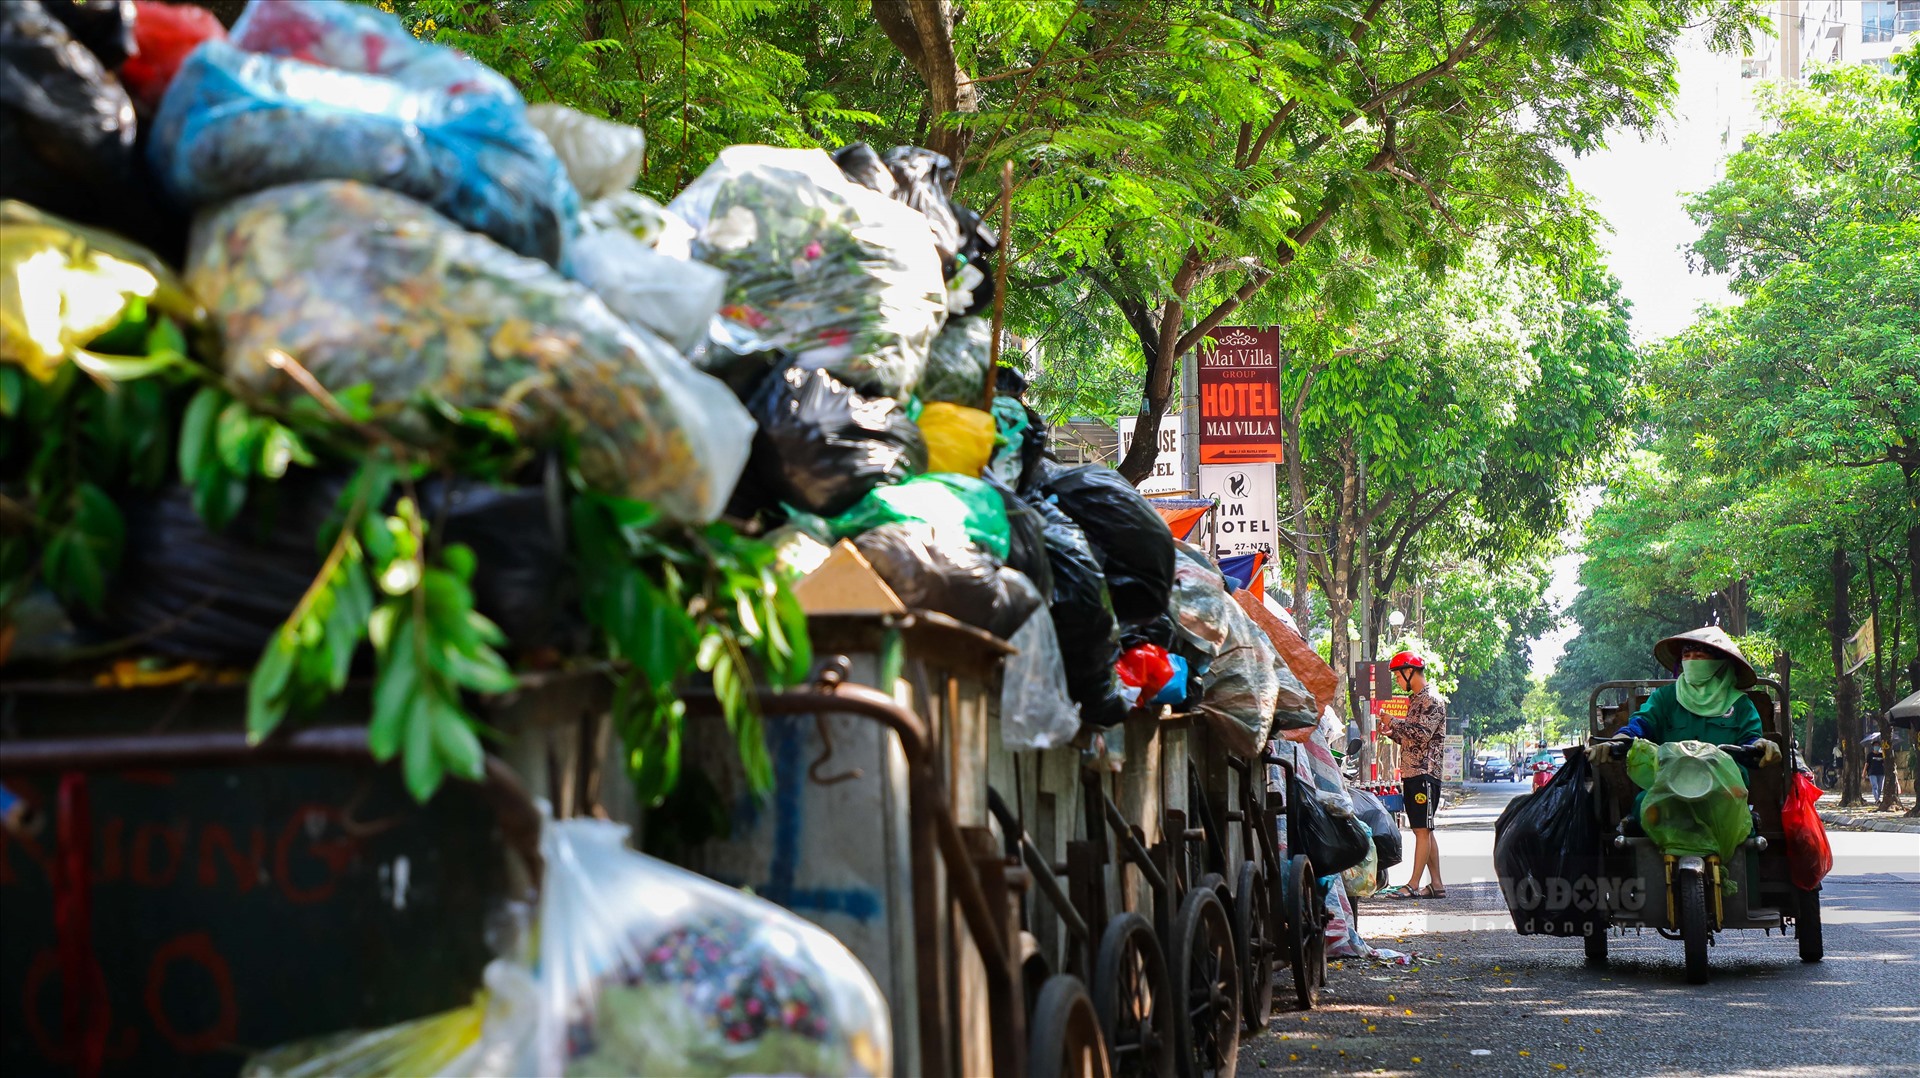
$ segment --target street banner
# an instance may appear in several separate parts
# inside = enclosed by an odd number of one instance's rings
[[[1136,486],[1140,493],[1150,497],[1190,491],[1183,481],[1181,466],[1181,439],[1184,432],[1184,419],[1177,413],[1168,413],[1161,418],[1158,434],[1158,451],[1151,474]],[[1136,415],[1120,418],[1118,425],[1120,455],[1123,459],[1130,450],[1138,420]]]
[[[1283,445],[1279,426],[1280,400],[1278,332],[1275,327],[1218,327],[1196,352],[1200,423],[1199,464],[1208,465],[1283,462]]]
[[[1210,501],[1182,498],[1151,499],[1155,508],[1177,540],[1192,542],[1191,534],[1207,513],[1215,508]]]
[[[1263,553],[1270,559],[1277,557],[1277,470],[1273,462],[1241,465],[1200,465],[1200,493],[1202,497],[1218,499],[1219,507],[1215,514],[1216,557]]]
[[[1876,632],[1875,619],[1870,616],[1857,632],[1847,639],[1844,648],[1847,674],[1852,674],[1874,657],[1876,646],[1875,640]]]
[[[1443,773],[1441,777],[1443,782],[1456,783],[1464,781],[1465,739],[1463,735],[1447,735],[1444,740]]]

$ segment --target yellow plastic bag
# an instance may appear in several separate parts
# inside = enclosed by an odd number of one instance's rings
[[[0,202],[0,361],[15,363],[39,381],[49,381],[69,358],[90,370],[113,370],[112,359],[92,356],[85,348],[142,304],[175,316],[184,326],[200,322],[206,314],[173,273],[150,252],[116,236],[92,230],[11,200]]]
[[[918,422],[928,447],[930,473],[955,473],[977,478],[985,469],[992,455],[997,435],[997,427],[992,415],[982,410],[946,402],[933,402],[925,405]]]

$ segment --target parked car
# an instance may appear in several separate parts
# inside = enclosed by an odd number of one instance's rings
[[[1512,782],[1515,778],[1515,766],[1509,761],[1502,758],[1496,758],[1485,761],[1482,768],[1482,781],[1489,782]]]

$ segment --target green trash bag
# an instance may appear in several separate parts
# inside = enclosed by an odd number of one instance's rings
[[[847,511],[828,520],[834,538],[850,538],[889,524],[923,522],[932,525],[937,533],[963,533],[970,542],[1003,561],[1009,555],[1010,529],[1001,495],[980,479],[947,472],[913,477],[900,484],[875,488]]]
[[[1627,759],[1628,777],[1645,790],[1639,805],[1640,822],[1647,834],[1669,855],[1718,855],[1724,863],[1730,863],[1738,847],[1752,832],[1752,820],[1748,805],[1748,789],[1736,761],[1712,744],[1695,741],[1679,741],[1656,746],[1647,740],[1635,740]]]

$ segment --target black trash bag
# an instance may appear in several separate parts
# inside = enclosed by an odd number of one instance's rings
[[[122,563],[95,627],[114,640],[139,635],[143,649],[181,659],[225,665],[252,665],[297,604],[322,565],[315,539],[327,524],[347,477],[300,471],[256,490],[239,519],[222,532],[210,532],[192,508],[190,493],[182,486],[122,500],[127,537]],[[497,623],[519,649],[553,647],[572,652],[583,642],[584,627],[577,619],[577,594],[564,541],[555,530],[545,488],[499,488],[475,482],[428,479],[417,486],[422,512],[441,541],[465,543],[475,549],[477,569],[472,584],[477,610]]]
[[[953,189],[957,179],[952,160],[931,150],[913,146],[896,146],[881,156],[898,187],[890,196],[920,211],[927,219],[944,263],[950,264],[965,248],[960,226],[947,192]]]
[[[1147,500],[1115,470],[1097,464],[1061,469],[1050,473],[1041,488],[1088,536],[1102,560],[1115,614],[1128,625],[1148,623],[1168,612],[1173,586],[1175,550],[1173,537],[1165,521]]]
[[[821,516],[835,516],[846,511],[877,486],[895,484],[926,470],[929,454],[922,433],[893,398],[864,396],[823,369],[809,370],[790,365],[765,378],[747,404],[758,426],[748,469],[789,503]]]
[[[1544,788],[1510,802],[1495,824],[1494,861],[1502,893],[1518,933],[1581,937],[1607,928],[1605,912],[1597,908],[1595,888],[1600,875],[1603,829],[1597,813],[1593,766],[1583,751],[1575,751]]]
[[[884,525],[865,532],[854,540],[856,547],[908,608],[937,611],[1006,639],[1010,637],[1041,606],[1042,598],[1025,576],[1000,564],[995,558],[966,542],[941,541],[932,526],[917,522]]]
[[[1337,813],[1323,802],[1312,784],[1293,773],[1289,779],[1289,798],[1296,806],[1290,816],[1289,841],[1291,849],[1307,855],[1314,873],[1319,876],[1335,874],[1363,863],[1372,845],[1357,817]]]
[[[1141,644],[1153,644],[1171,653],[1176,652],[1179,636],[1171,613],[1164,612],[1156,618],[1149,621],[1123,626],[1122,649],[1128,649]]]
[[[1364,789],[1350,787],[1348,791],[1354,804],[1356,816],[1371,829],[1381,869],[1400,864],[1404,857],[1403,840],[1397,821],[1377,796]]]
[[[1009,520],[1009,553],[1006,559],[1007,566],[1025,575],[1041,596],[1050,596],[1055,586],[1048,556],[1045,533],[1047,521],[1033,506],[1021,499],[990,469],[980,477],[1000,495]]]
[[[1053,583],[1049,607],[1059,641],[1070,696],[1081,708],[1084,722],[1108,727],[1124,719],[1127,710],[1113,666],[1121,656],[1119,630],[1098,562],[1081,529],[1054,505],[1033,502],[1033,510],[1045,524],[1044,540]]]
[[[55,0],[45,5],[45,10],[64,25],[71,36],[95,55],[106,69],[118,69],[137,49],[134,33],[136,15],[133,0]]]
[[[898,198],[898,184],[877,151],[868,144],[863,142],[850,144],[833,153],[833,159],[844,175],[851,181],[890,198]]]
[[[130,96],[97,57],[83,45],[37,0],[12,0],[0,4],[0,186],[0,197],[19,200],[82,223],[113,227],[139,239],[137,232],[117,228],[124,221],[123,202],[137,196],[136,119]]]

